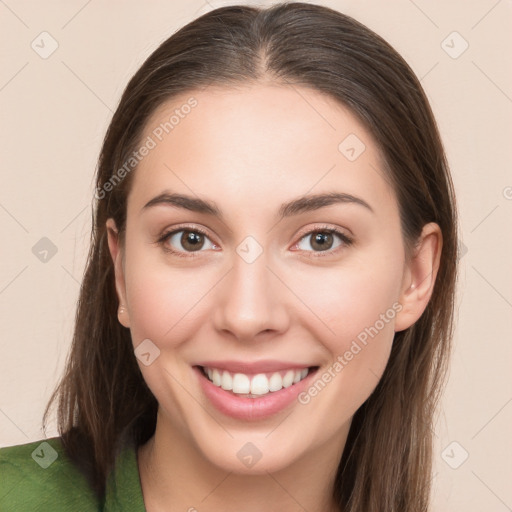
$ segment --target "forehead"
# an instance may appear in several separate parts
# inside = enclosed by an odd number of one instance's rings
[[[140,162],[135,173],[129,200],[141,207],[143,202],[167,189],[207,196],[219,196],[241,207],[250,203],[261,207],[269,205],[274,198],[280,202],[287,197],[327,191],[335,189],[348,193],[364,193],[369,201],[394,200],[394,194],[386,180],[381,156],[372,136],[347,108],[327,95],[312,89],[296,86],[252,85],[236,87],[212,87],[183,94],[164,103],[157,109],[145,126],[142,139],[152,147]]]

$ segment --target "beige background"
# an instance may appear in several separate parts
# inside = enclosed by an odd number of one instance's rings
[[[44,406],[63,367],[72,332],[75,307],[88,244],[95,163],[104,133],[126,82],[155,47],[177,29],[201,13],[233,2],[207,1],[102,2],[85,0],[34,2],[0,1],[0,53],[1,162],[0,215],[1,236],[0,283],[1,332],[0,353],[0,446],[25,443],[43,438],[40,422]],[[461,261],[459,316],[450,377],[435,431],[436,445],[434,511],[512,511],[512,381],[510,374],[512,355],[512,184],[511,161],[512,121],[512,77],[510,61],[512,22],[512,2],[503,0],[429,2],[425,0],[359,1],[317,1],[355,17],[386,38],[406,58],[423,83],[437,117],[450,162],[458,196],[462,239],[467,250]],[[45,60],[32,48],[45,30],[58,42],[58,49]],[[43,263],[31,250],[42,237],[50,239],[58,251]],[[49,36],[45,36],[45,50],[51,49]],[[468,42],[468,50],[454,58]],[[470,455],[461,465],[465,452]]]

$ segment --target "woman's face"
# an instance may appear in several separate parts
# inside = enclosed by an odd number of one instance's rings
[[[388,361],[394,333],[411,325],[411,308],[403,306],[413,277],[406,261],[396,198],[385,178],[377,147],[367,131],[346,108],[317,91],[298,87],[259,85],[235,89],[209,88],[178,97],[160,107],[146,127],[128,200],[125,244],[119,253],[114,231],[109,231],[109,241],[116,268],[117,291],[126,310],[118,319],[130,329],[142,375],[159,403],[159,426],[209,462],[230,472],[277,471],[321,449],[340,454],[352,416],[374,390]],[[200,367],[210,368],[211,383]]]

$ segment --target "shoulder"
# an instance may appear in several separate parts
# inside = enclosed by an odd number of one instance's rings
[[[85,512],[100,510],[99,503],[83,475],[65,454],[60,437],[55,437],[21,445],[8,447],[0,449],[0,509],[4,512],[17,511],[41,511],[45,510],[74,511],[79,510]]]

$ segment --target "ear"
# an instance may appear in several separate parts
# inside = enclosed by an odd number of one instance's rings
[[[410,260],[406,264],[399,301],[403,309],[396,315],[395,328],[396,332],[406,329],[415,323],[421,316],[427,306],[433,291],[439,267],[442,248],[442,233],[437,223],[429,223],[424,226],[421,234],[413,250]]]
[[[109,250],[113,261],[115,274],[115,284],[118,297],[120,303],[120,307],[118,311],[118,321],[125,327],[130,327],[128,307],[126,296],[126,291],[124,275],[123,260],[123,249],[120,244],[119,235],[115,222],[113,218],[109,218],[106,223]]]

